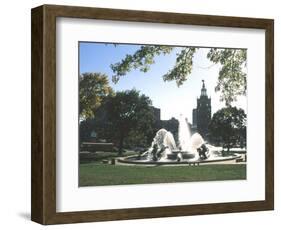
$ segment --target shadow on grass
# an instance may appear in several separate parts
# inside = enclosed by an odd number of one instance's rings
[[[139,153],[132,151],[126,151],[121,155],[119,155],[118,152],[96,152],[92,153],[90,152],[84,153],[80,153],[79,158],[81,164],[92,163],[99,163],[105,160],[110,160],[113,158],[131,156]]]

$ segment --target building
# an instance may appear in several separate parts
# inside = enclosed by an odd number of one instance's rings
[[[178,133],[178,129],[179,123],[177,119],[173,117],[171,119],[167,120],[161,120],[161,109],[156,107],[152,106],[152,110],[153,110],[155,125],[154,123],[154,128],[155,134],[159,129],[163,128],[172,133],[175,139],[177,138]]]
[[[153,111],[154,118],[155,124],[156,127],[160,126],[161,122],[161,111],[160,109],[153,106],[151,106],[151,107]]]
[[[200,135],[202,135],[205,140],[208,136],[209,132],[208,127],[211,120],[211,97],[210,99],[207,95],[207,89],[206,89],[204,80],[202,80],[202,85],[201,94],[199,98],[197,98],[197,108],[195,109],[193,109],[193,122],[192,129],[197,131]]]
[[[175,140],[179,139],[178,138],[178,134],[179,122],[176,118],[172,117],[171,119],[167,120],[161,120],[161,128],[167,129],[166,130],[171,132],[173,135]]]
[[[195,128],[197,128],[197,109],[195,109],[197,108],[193,109],[192,114],[192,126]]]

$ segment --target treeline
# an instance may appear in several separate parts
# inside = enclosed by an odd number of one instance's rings
[[[98,73],[85,73],[80,76],[79,92],[80,94],[80,141],[86,140],[90,137],[97,138],[101,141],[114,142],[118,149],[119,154],[122,154],[124,146],[141,146],[145,147],[150,143],[153,138],[155,123],[151,99],[135,89],[117,92],[114,92],[110,87],[106,75]]]

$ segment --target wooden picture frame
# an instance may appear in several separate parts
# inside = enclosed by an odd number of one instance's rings
[[[32,156],[31,160],[32,166],[32,191],[31,220],[43,224],[57,224],[83,222],[134,219],[178,216],[253,211],[274,209],[274,72],[274,21],[270,19],[246,18],[218,16],[172,13],[137,11],[96,8],[52,5],[45,5],[32,9],[32,123]],[[266,145],[265,156],[265,200],[259,201],[205,204],[136,208],[70,212],[56,212],[56,205],[56,21],[56,17],[65,17],[91,19],[116,20],[135,22],[162,23],[226,27],[249,28],[261,29],[265,30],[266,41],[265,62],[265,77],[266,97],[265,101],[266,119],[266,130],[265,141]]]

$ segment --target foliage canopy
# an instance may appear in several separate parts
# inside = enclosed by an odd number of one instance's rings
[[[221,67],[219,73],[217,84],[215,90],[221,92],[221,101],[224,101],[227,106],[230,106],[232,102],[237,100],[237,96],[246,94],[246,75],[245,71],[246,63],[246,49],[215,48],[211,48],[207,54],[208,59],[215,64],[220,64]],[[133,69],[137,69],[143,72],[147,72],[151,65],[155,63],[155,57],[161,55],[166,55],[171,53],[175,48],[171,46],[159,45],[143,45],[133,54],[128,54],[121,61],[111,65],[114,74],[112,77],[113,82],[117,83],[121,77],[125,75]],[[188,78],[192,71],[194,55],[199,48],[191,47],[181,47],[178,53],[174,67],[163,76],[163,81],[176,81],[177,86],[181,86]]]
[[[150,99],[146,96],[133,89],[134,90],[129,90],[118,92],[113,96],[109,96],[106,100],[106,109],[108,116],[108,120],[111,124],[112,129],[111,130],[112,133],[115,134],[115,138],[119,140],[119,154],[122,154],[123,147],[125,138],[127,138],[130,134],[135,133],[136,137],[140,133],[144,136],[149,133],[153,130],[154,117],[152,107],[152,103]]]
[[[239,144],[240,145],[246,142],[246,115],[243,109],[239,109],[235,107],[227,107],[219,110],[214,114],[210,123],[209,127],[210,133],[212,138],[218,140],[224,144],[224,148],[225,147],[229,148]]]
[[[100,106],[104,98],[109,95],[113,94],[113,91],[109,84],[107,75],[99,73],[84,73],[79,76],[79,108],[80,120],[84,120],[91,117],[94,117],[95,113],[95,112]]]

